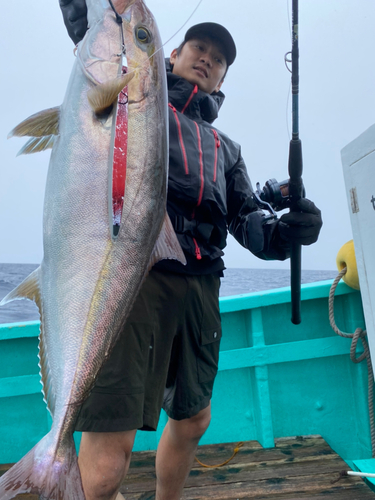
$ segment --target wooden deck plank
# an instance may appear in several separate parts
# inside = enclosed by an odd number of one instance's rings
[[[375,494],[362,482],[360,483],[351,481],[347,481],[338,485],[331,485],[332,474],[321,475],[303,476],[296,478],[272,478],[268,480],[234,482],[226,484],[214,484],[206,486],[186,487],[182,497],[183,500],[230,500],[249,499],[264,500],[289,499],[302,500],[324,498],[343,500],[374,500]],[[121,490],[126,500],[143,500],[148,499],[152,500],[156,497],[154,490],[144,490],[141,492],[129,492],[125,485]]]
[[[298,461],[307,458],[327,456],[337,455],[320,436],[311,436],[304,440],[301,446],[301,438],[293,438],[276,440],[276,448],[263,449],[257,441],[248,441],[243,444],[238,453],[230,462],[231,465],[249,461],[258,462],[277,460],[282,460],[289,456],[290,461]],[[198,451],[197,456],[201,462],[210,465],[214,465],[219,464],[230,458],[238,442],[230,443],[200,446]],[[154,469],[155,455],[155,451],[134,452],[131,463],[131,469],[135,469],[139,472],[146,472]],[[194,462],[193,469],[202,467],[197,462]],[[247,457],[251,454],[251,458]]]
[[[331,479],[338,476],[339,471],[344,467],[341,459],[337,456],[335,459],[319,461],[320,460],[306,461],[298,463],[263,462],[259,464],[254,463],[246,464],[229,465],[216,469],[197,468],[192,471],[186,483],[186,487],[198,485],[202,487],[219,484],[222,486],[236,482],[250,482],[278,478],[285,478],[303,476],[318,475],[323,471],[332,475]],[[128,486],[127,492],[145,491],[152,490],[155,485],[155,472],[141,473],[134,473],[131,468],[125,482]]]
[[[332,485],[332,481],[338,478],[341,470],[347,470],[348,466],[328,445],[320,436],[277,439],[275,448],[264,449],[255,441],[244,442],[235,457],[225,466],[217,468],[205,468],[195,462],[183,493],[183,500],[272,500],[299,500],[315,500],[319,499],[340,500],[375,500],[375,493],[358,477],[345,477]],[[133,453],[129,472],[120,489],[126,500],[154,500],[156,479],[155,472],[155,451]],[[197,455],[200,461],[209,464],[219,464],[230,458],[237,443],[227,443],[223,444],[199,446]],[[38,500],[37,496],[28,494],[15,497],[21,500]],[[10,464],[0,466],[0,475],[10,468]]]
[[[267,499],[272,497],[272,499],[278,498],[280,495],[289,498],[292,496],[302,499],[305,494],[314,495],[318,498],[323,495],[331,494],[333,492],[339,492],[341,499],[353,500],[353,492],[351,487],[335,486],[330,485],[332,474],[322,475],[300,476],[296,478],[280,478],[276,477],[268,480],[255,481],[232,483],[225,486],[219,484],[202,487],[188,488],[184,490],[183,499],[196,500],[202,500],[209,499],[216,500],[257,499],[262,496]],[[361,500],[368,499],[374,499],[374,492],[367,492],[367,488],[364,484],[362,488],[358,488],[357,492],[358,496]]]
[[[348,469],[347,464],[338,456],[320,436],[277,439],[275,448],[264,449],[256,442],[245,442],[236,455],[226,466],[213,469],[203,467],[196,462],[187,481],[183,496],[183,500],[234,500],[242,498],[264,500],[268,499],[309,500],[328,497],[333,500],[375,500],[375,493],[359,478],[353,477],[342,479],[336,484],[330,483],[339,476],[339,471]],[[155,496],[155,473],[154,466],[155,452],[140,452],[132,461],[127,478],[121,487],[121,491],[127,500],[153,500]],[[197,455],[201,462],[209,464],[219,464],[230,457],[238,443],[227,443],[218,445],[208,445],[199,447]]]

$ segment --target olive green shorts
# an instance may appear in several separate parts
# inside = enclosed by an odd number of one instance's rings
[[[218,301],[220,282],[219,276],[215,274],[198,276],[171,273],[153,269],[146,278],[119,340],[101,371],[94,389],[82,406],[76,424],[76,430],[87,432],[114,432],[138,429],[156,430],[161,408],[173,419],[180,420],[194,416],[201,410],[207,407],[210,401],[215,377],[217,373],[221,327]]]

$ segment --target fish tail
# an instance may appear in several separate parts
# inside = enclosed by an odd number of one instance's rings
[[[56,453],[50,453],[47,446],[49,434],[47,434],[38,444],[8,471],[0,478],[0,500],[9,500],[20,494],[27,493],[39,495],[40,500],[85,500],[78,464],[78,458],[75,449],[73,438],[68,443],[56,450]]]

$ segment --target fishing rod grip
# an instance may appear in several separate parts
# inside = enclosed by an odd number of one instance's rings
[[[302,163],[302,146],[300,138],[293,138],[290,142],[289,151],[289,162],[288,166],[289,180],[289,196],[291,204],[291,209],[293,212],[293,205],[301,198],[303,186],[302,181]]]
[[[296,325],[301,324],[301,245],[292,243],[291,248],[290,261],[291,279],[290,277],[291,289],[291,322]]]
[[[303,189],[302,176],[302,149],[301,140],[298,138],[294,138],[290,141],[288,170],[289,172],[289,194],[291,205],[290,211],[299,211],[296,207],[296,202],[301,198]],[[292,243],[291,246],[290,265],[291,273],[291,320],[293,324],[297,325],[301,323],[301,244]]]

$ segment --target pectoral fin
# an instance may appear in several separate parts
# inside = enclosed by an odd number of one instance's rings
[[[20,150],[17,155],[34,153],[46,150],[52,148],[59,131],[60,107],[55,107],[36,113],[25,120],[18,125],[8,134],[8,139],[15,136],[19,137],[28,136],[32,137]]]
[[[29,139],[26,143],[17,154],[17,156],[24,154],[30,154],[40,152],[52,148],[55,142],[57,136],[53,135],[48,135],[50,136],[45,136],[40,138],[38,137]]]
[[[96,86],[88,91],[87,95],[89,103],[95,114],[100,115],[111,106],[115,103],[121,90],[129,83],[134,76],[134,72],[129,74],[125,74],[120,77]]]
[[[20,137],[24,136],[39,137],[54,135],[58,135],[59,129],[60,107],[55,107],[36,113],[25,120],[18,125],[8,134],[8,139],[15,136]]]
[[[149,269],[157,262],[164,259],[174,259],[179,261],[184,265],[186,265],[186,259],[178,240],[168,214],[166,213],[163,225],[160,233],[155,245],[150,261]]]

